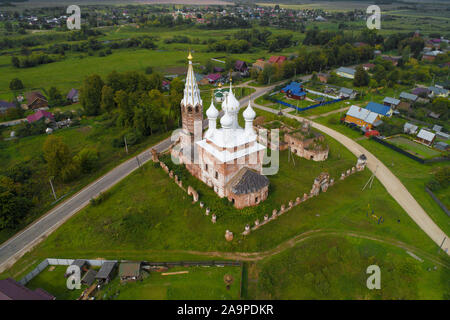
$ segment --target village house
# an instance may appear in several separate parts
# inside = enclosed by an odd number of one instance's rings
[[[95,277],[96,280],[98,280],[99,284],[105,284],[110,282],[114,276],[115,272],[117,268],[117,262],[113,261],[105,261],[101,266]]]
[[[38,110],[38,111],[31,115],[27,116],[27,120],[29,123],[33,123],[42,119],[43,119],[46,124],[48,124],[54,121],[54,115],[51,113],[47,111],[43,110]]]
[[[371,63],[367,63],[362,65],[364,70],[367,71],[368,71],[372,70],[375,66],[375,64]]]
[[[325,141],[324,136],[312,130],[309,125],[305,125],[300,129],[296,130],[285,133],[284,138],[289,147],[291,152],[299,156],[309,160],[318,161],[324,161],[328,158],[329,148]]]
[[[446,89],[434,86],[429,86],[431,87],[428,87],[430,94],[429,92],[429,96],[430,98],[441,97],[448,97],[448,90]]]
[[[368,110],[377,114],[381,116],[380,117],[386,116],[387,117],[391,117],[393,113],[391,107],[386,105],[382,105],[378,103],[373,102],[369,102],[365,108]]]
[[[126,282],[137,281],[142,279],[141,274],[141,263],[139,262],[121,262],[119,266],[119,277],[121,282]]]
[[[298,82],[293,81],[288,85],[281,89],[281,92],[286,94],[286,97],[298,100],[304,100],[306,96],[306,92],[304,89],[302,84]]]
[[[237,60],[235,64],[234,70],[238,72],[239,72],[242,77],[247,77],[249,74],[247,63],[241,60]]]
[[[425,97],[429,94],[430,90],[427,88],[422,87],[418,87],[414,89],[413,88],[412,94],[417,95],[419,97]]]
[[[350,79],[354,79],[354,78],[356,71],[354,68],[342,67],[341,67],[336,70],[336,73],[338,76]]]
[[[265,66],[270,63],[266,61],[265,61],[262,59],[258,59],[257,61],[253,63],[252,67],[258,71],[260,71],[264,70]]]
[[[435,139],[436,135],[433,133],[424,129],[421,129],[417,135],[415,140],[426,145],[431,146],[433,143]]]
[[[400,56],[395,56],[385,55],[381,55],[382,59],[386,61],[390,61],[394,66],[397,66],[399,61],[402,57]]]
[[[323,83],[327,83],[330,75],[325,73],[318,73],[317,76],[318,80]]]
[[[442,151],[449,151],[450,149],[450,145],[444,142],[437,142],[434,144],[434,148],[435,148]]]
[[[285,61],[287,60],[287,57],[285,56],[271,56],[268,61],[271,64],[276,64],[280,65]]]
[[[26,287],[20,283],[11,278],[0,280],[0,300],[55,300],[55,297],[43,289],[39,288],[32,290]]]
[[[12,103],[2,100],[0,100],[0,114],[2,114],[6,113],[9,109],[14,108],[16,107],[14,103]]]
[[[443,52],[438,50],[434,50],[432,51],[428,51],[424,52],[422,56],[422,60],[430,61],[434,61],[438,55],[443,53]]]
[[[413,103],[417,101],[418,97],[417,95],[405,92],[401,92],[400,96],[399,96],[401,100],[408,102],[409,102]]]
[[[415,125],[407,122],[407,123],[404,124],[404,133],[412,135],[416,134],[418,129],[418,126]]]
[[[369,110],[353,105],[352,105],[347,112],[344,121],[347,123],[351,123],[355,124],[360,127],[365,127],[371,129],[377,125],[381,118],[379,114],[372,112]]]
[[[383,101],[383,103],[384,105],[394,109],[397,108],[401,101],[397,99],[390,97],[385,97]]]
[[[67,100],[73,103],[77,103],[79,100],[79,93],[77,89],[72,88],[68,94],[66,98],[67,98]]]
[[[180,161],[193,176],[202,181],[210,187],[222,198],[226,197],[237,209],[257,205],[268,197],[268,179],[264,177],[258,177],[254,175],[262,175],[262,162],[266,147],[258,143],[256,133],[253,127],[253,121],[257,115],[249,103],[242,115],[245,122],[245,128],[239,127],[238,118],[240,105],[234,94],[231,81],[229,89],[222,103],[223,115],[220,119],[221,128],[217,128],[217,120],[220,114],[212,101],[206,113],[209,123],[208,129],[202,136],[203,110],[203,104],[198,87],[195,80],[192,63],[192,57],[190,53],[188,57],[189,62],[183,98],[181,102],[182,130],[180,134],[179,144],[172,148],[172,155]]]
[[[343,87],[341,87],[339,91],[339,97],[342,99],[354,99],[356,97],[357,93],[357,92],[352,89],[347,88]]]
[[[48,102],[44,95],[43,95],[38,91],[32,91],[34,92],[29,92],[25,94],[27,102],[26,108],[29,109],[34,109],[47,108],[48,106]]]

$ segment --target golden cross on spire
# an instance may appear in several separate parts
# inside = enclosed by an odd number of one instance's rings
[[[192,60],[193,58],[191,54],[191,50],[189,48],[189,54],[187,58],[188,60]]]

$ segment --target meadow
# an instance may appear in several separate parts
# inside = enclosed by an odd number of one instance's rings
[[[176,267],[168,269],[167,272],[189,271],[185,274],[181,274],[164,276],[158,272],[149,272],[141,270],[143,277],[142,281],[124,283],[120,283],[118,275],[108,284],[104,286],[95,294],[95,298],[99,300],[180,300],[187,299],[200,300],[205,299],[226,300],[233,299],[240,299],[241,267]],[[68,290],[66,284],[67,279],[64,276],[68,266],[50,266],[44,270],[27,284],[27,287],[31,289],[41,288],[54,295],[57,300],[76,300],[88,286],[82,284],[80,289]],[[224,281],[224,275],[230,275],[234,278],[228,290]]]
[[[353,232],[380,237],[389,241],[401,241],[425,252],[436,253],[437,247],[418,227],[390,196],[376,179],[371,189],[360,191],[371,175],[367,169],[342,181],[336,179],[342,171],[354,165],[356,158],[333,139],[326,137],[331,149],[328,161],[318,163],[295,157],[295,165],[288,158],[287,152],[281,152],[280,171],[274,176],[270,176],[271,185],[268,199],[255,209],[235,210],[228,201],[219,199],[211,189],[191,177],[184,180],[184,186],[193,185],[198,191],[201,199],[218,217],[215,225],[197,204],[193,204],[192,199],[172,181],[159,166],[149,163],[123,180],[104,195],[99,204],[90,205],[73,217],[1,276],[19,278],[45,258],[82,256],[86,258],[125,259],[163,261],[211,256],[212,252],[219,252],[214,258],[226,258],[229,252],[260,252],[272,249],[303,233],[313,230],[337,230],[341,232]],[[270,215],[273,208],[277,208],[298,196],[308,193],[315,177],[322,171],[327,171],[338,181],[328,191],[295,207],[282,216],[247,236],[240,235],[246,222],[252,224],[257,217],[260,221],[265,213]],[[224,240],[224,234],[227,229],[236,235],[231,243]],[[372,215],[384,218],[384,222],[379,225]]]
[[[298,299],[379,300],[441,299],[446,300],[450,298],[450,269],[422,256],[417,260],[412,257],[403,249],[385,243],[359,238],[334,235],[330,236],[312,237],[281,253],[257,262],[251,262],[246,266],[248,275],[247,286],[244,290],[246,299]],[[381,275],[381,290],[369,290],[366,285],[366,281],[369,276],[365,271],[369,265],[376,265],[380,267]]]
[[[450,233],[450,221],[445,213],[433,200],[426,192],[424,188],[431,178],[433,173],[439,168],[445,166],[446,162],[422,164],[376,142],[369,139],[361,139],[361,133],[339,123],[338,115],[331,115],[326,117],[322,117],[314,120],[335,130],[355,140],[358,139],[358,143],[372,153],[388,167],[400,180],[438,226],[446,233]],[[449,194],[449,190],[441,190],[444,201],[448,203]]]

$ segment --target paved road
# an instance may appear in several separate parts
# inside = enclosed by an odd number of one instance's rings
[[[138,162],[136,158],[132,158],[115,168],[62,203],[50,211],[48,213],[14,236],[0,246],[0,272],[2,272],[11,266],[22,256],[45,238],[76,213],[88,204],[91,199],[97,197],[99,193],[104,192],[116,184],[131,173],[138,168]],[[255,88],[257,90],[250,96],[245,97],[239,101],[244,106],[248,103],[249,99],[254,99],[272,90],[275,85],[267,87]],[[171,139],[167,138],[153,147],[160,153],[168,149],[171,143]],[[141,164],[145,163],[151,159],[150,148],[137,156]],[[208,108],[209,104],[204,101],[204,107]],[[207,119],[204,120],[204,127],[208,125]]]
[[[19,123],[27,121],[27,119],[25,118],[21,119],[13,120],[10,121],[2,122],[1,121],[0,126],[13,126],[19,124]]]
[[[340,133],[323,125],[310,121],[313,127],[325,133],[340,142],[356,156],[363,154],[367,155],[367,167],[372,171],[388,192],[399,204],[417,224],[439,247],[442,243],[442,249],[450,255],[450,241],[448,237],[433,221],[401,182],[384,164],[371,153],[355,141]],[[270,108],[254,104],[255,107],[274,113],[278,112]],[[304,118],[289,114],[284,115],[288,117],[303,120]]]

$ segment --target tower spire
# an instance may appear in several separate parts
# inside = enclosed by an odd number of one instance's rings
[[[202,101],[200,96],[200,92],[198,86],[193,68],[192,61],[193,58],[190,49],[189,54],[187,58],[189,62],[186,79],[185,83],[184,96],[181,102],[186,106],[191,105],[189,106],[194,107],[198,105],[202,105]]]

